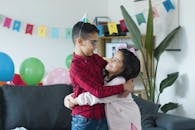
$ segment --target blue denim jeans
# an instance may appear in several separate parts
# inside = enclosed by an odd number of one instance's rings
[[[84,117],[80,115],[74,115],[72,118],[72,130],[108,130],[108,128],[106,118],[98,120],[93,119],[89,119]]]

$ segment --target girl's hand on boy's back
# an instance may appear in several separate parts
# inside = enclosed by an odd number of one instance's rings
[[[64,98],[64,106],[70,109],[71,109],[76,105],[78,104],[74,98],[73,97],[73,93],[72,93],[68,95]]]

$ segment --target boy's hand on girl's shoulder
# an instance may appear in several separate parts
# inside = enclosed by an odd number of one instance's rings
[[[129,80],[125,83],[124,84],[124,90],[130,92],[130,93],[134,92],[134,87],[133,80],[131,79]]]

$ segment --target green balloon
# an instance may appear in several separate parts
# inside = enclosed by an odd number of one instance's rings
[[[70,63],[71,65],[73,55],[71,54],[66,57],[66,62],[65,60],[66,64],[66,67],[69,68],[70,68]]]
[[[44,65],[39,59],[32,57],[25,59],[22,63],[20,67],[20,74],[23,81],[28,85],[38,85],[38,84],[42,79],[44,75],[45,71]]]

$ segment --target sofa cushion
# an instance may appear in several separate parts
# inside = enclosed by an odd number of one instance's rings
[[[3,111],[4,115],[3,118],[5,126],[4,125],[5,130],[9,130],[18,127],[24,127],[31,130],[35,129],[50,130],[55,130],[62,129],[66,130],[70,129],[71,119],[71,111],[68,109],[64,107],[63,103],[64,97],[72,92],[72,87],[67,85],[49,85],[47,86],[42,86],[40,87],[36,86],[26,87],[22,87],[16,86],[18,87],[5,86],[0,88],[2,90],[3,98]]]
[[[157,116],[156,120],[156,124],[160,127],[170,130],[195,130],[195,119],[190,118],[186,117],[185,117],[174,115],[162,113],[158,113]]]
[[[168,130],[163,128],[158,127],[154,127],[152,128],[145,128],[141,130]]]
[[[143,128],[151,128],[155,126],[156,125],[155,121],[156,117],[155,115],[157,114],[160,106],[159,104],[156,104],[150,101],[145,100],[135,95],[132,95],[132,96],[134,100],[137,104],[139,108],[141,113],[142,125]]]
[[[135,102],[136,102],[140,109],[141,113],[141,115],[150,114],[156,114],[158,112],[160,105],[158,104],[156,104],[150,101],[143,99],[142,98],[135,95],[132,95],[133,98]]]

